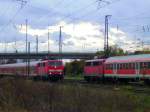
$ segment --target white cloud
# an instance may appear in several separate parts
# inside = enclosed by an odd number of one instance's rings
[[[65,21],[63,21],[53,26],[49,26],[44,29],[35,29],[30,26],[28,26],[28,34],[32,36],[38,35],[41,37],[45,38],[49,29],[50,34],[52,34],[56,32],[59,33],[59,27],[62,26],[62,33],[68,36],[68,38],[63,36],[63,50],[66,51],[70,52],[77,51],[83,52],[88,51],[93,51],[102,50],[103,48],[104,41],[104,37],[103,26],[97,24],[93,24],[89,22],[82,22],[74,24],[63,22]],[[112,45],[121,43],[125,43],[120,46],[126,50],[130,50],[131,49],[127,49],[126,45],[132,45],[130,44],[134,41],[130,39],[126,33],[120,30],[118,30],[115,28],[110,28],[109,35],[109,44]],[[56,41],[51,38],[50,43],[52,52],[53,51],[58,51],[58,41],[56,44]],[[25,24],[24,26],[23,24],[21,28],[21,26],[18,26],[19,30],[19,32],[25,34],[26,32]],[[39,44],[41,45],[40,48],[43,49],[47,46],[46,41],[45,44]]]

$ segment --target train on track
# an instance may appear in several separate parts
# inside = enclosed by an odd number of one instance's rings
[[[123,56],[118,56],[110,57],[106,59],[99,59],[87,60],[85,64],[84,71],[84,76],[85,80],[90,81],[100,80],[104,79],[104,80],[123,81],[128,81],[130,80],[135,81],[143,80],[147,83],[150,83],[150,54],[143,54],[139,55],[135,55]]]
[[[62,60],[45,60],[43,61],[36,61],[28,63],[24,62],[26,63],[22,63],[8,64],[0,65],[0,77],[8,76],[23,77],[27,77],[37,79],[59,80],[63,79],[65,71],[64,72],[65,68]]]

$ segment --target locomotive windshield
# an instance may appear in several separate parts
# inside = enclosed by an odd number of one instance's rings
[[[49,62],[49,66],[62,66],[62,62],[56,61],[58,62]]]

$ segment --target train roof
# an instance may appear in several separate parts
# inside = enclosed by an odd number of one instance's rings
[[[99,61],[104,61],[106,59],[93,59],[91,60],[87,60],[84,62],[88,62]]]
[[[137,62],[146,61],[150,61],[150,54],[142,54],[138,55],[134,55],[122,56],[118,56],[107,58],[108,59],[104,62],[107,63],[121,63],[125,62],[123,63],[132,62]]]
[[[22,67],[26,66],[27,63],[25,62],[21,62],[23,63],[18,63],[8,64],[4,64],[0,65],[0,68],[11,67]],[[36,66],[36,64],[44,62],[48,62],[46,61],[51,62],[57,61],[58,62],[63,60],[44,60],[42,61],[32,61],[30,62],[30,66]]]
[[[7,67],[22,67],[26,66],[26,62],[22,62],[24,63],[18,63],[8,64],[4,64],[0,65],[0,68]],[[35,62],[30,62],[30,66],[34,66],[41,61],[33,61]]]

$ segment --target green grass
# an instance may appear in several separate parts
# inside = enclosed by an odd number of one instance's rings
[[[83,80],[84,79],[83,75],[80,74],[76,75],[68,74],[70,75],[66,75],[65,78],[66,79],[70,79],[79,80]]]
[[[90,85],[83,85],[74,83],[74,84],[51,83],[47,82],[37,81],[37,82],[29,80],[17,79],[7,78],[3,78],[5,79],[0,79],[0,112],[55,112],[149,112],[150,108],[150,95],[147,93],[136,93],[131,86],[121,86],[116,88],[115,86],[110,87],[106,88],[108,86],[102,85],[95,86],[88,84]]]

